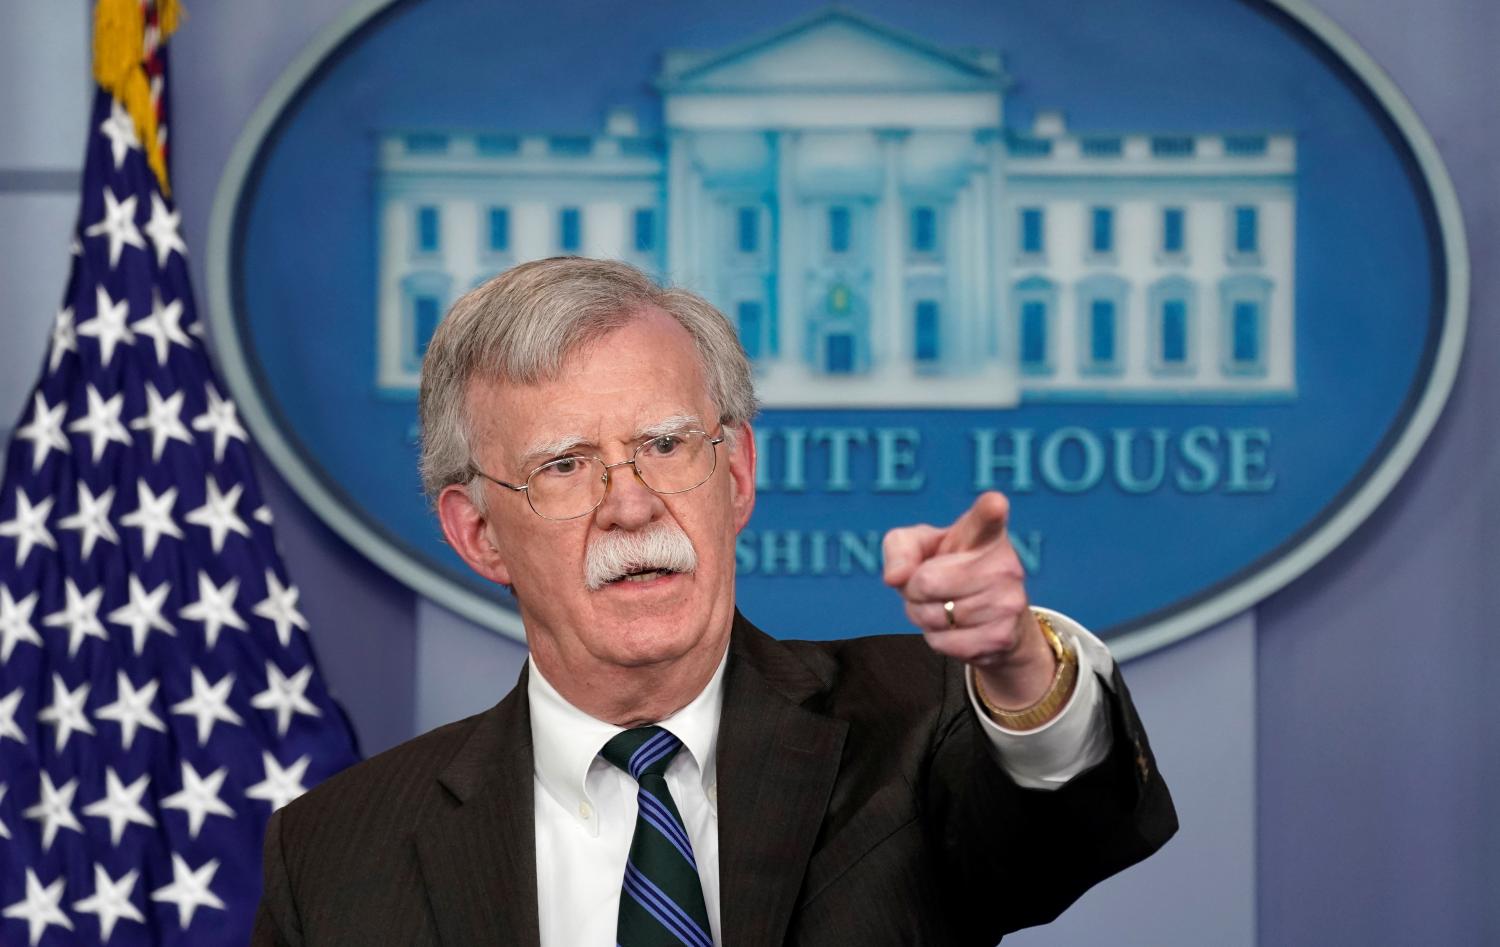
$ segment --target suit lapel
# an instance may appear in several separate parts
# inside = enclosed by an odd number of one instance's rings
[[[721,932],[724,946],[782,943],[838,770],[847,724],[807,710],[802,704],[827,685],[791,652],[737,615],[726,681],[717,752],[720,867]]]
[[[517,686],[502,702],[483,715],[468,740],[437,777],[457,801],[457,805],[426,820],[417,840],[421,869],[440,941],[445,945],[539,944],[533,796],[533,762],[526,688],[527,675],[524,669]]]

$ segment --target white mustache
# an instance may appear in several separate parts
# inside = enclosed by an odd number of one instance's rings
[[[585,568],[585,584],[592,591],[597,591],[609,583],[632,573],[650,570],[663,570],[682,573],[694,571],[697,564],[696,553],[691,541],[683,531],[674,524],[658,522],[643,530],[633,531],[612,530],[604,533],[590,543],[586,551]]]

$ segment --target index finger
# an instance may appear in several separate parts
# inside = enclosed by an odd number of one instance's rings
[[[993,490],[979,495],[973,504],[946,532],[937,551],[942,554],[973,550],[989,544],[1004,536],[1009,514],[1009,504],[1004,495]]]

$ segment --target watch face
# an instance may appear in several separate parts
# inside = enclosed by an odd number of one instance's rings
[[[418,485],[415,397],[426,343],[454,298],[517,262],[566,253],[622,259],[707,296],[738,329],[766,408],[757,421],[757,507],[735,547],[739,604],[758,623],[792,637],[831,637],[908,627],[899,600],[880,583],[882,533],[898,524],[952,522],[984,489],[1012,499],[1011,535],[1035,601],[1058,605],[1131,655],[1223,620],[1294,578],[1345,538],[1396,483],[1439,413],[1457,365],[1467,304],[1465,253],[1452,189],[1423,128],[1351,39],[1288,4],[1209,0],[947,3],[883,0],[836,8],[789,0],[744,4],[666,0],[616,10],[583,0],[517,6],[482,0],[405,0],[325,38],[280,84],[233,164],[210,270],[220,352],[237,397],[272,458],[311,505],[355,545],[423,594],[512,635],[520,630],[513,599],[469,572],[442,540]]]

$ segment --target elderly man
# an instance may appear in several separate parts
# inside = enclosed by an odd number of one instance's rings
[[[516,267],[457,301],[431,343],[422,372],[423,474],[448,542],[478,574],[515,591],[531,655],[517,686],[493,709],[415,739],[342,774],[275,814],[269,826],[256,944],[546,944],[550,945],[993,944],[1008,930],[1049,921],[1090,885],[1150,854],[1176,830],[1176,816],[1122,682],[1104,646],[1062,616],[1029,608],[1019,563],[1006,538],[1006,500],[988,493],[949,527],[909,526],[885,537],[885,576],[922,634],[819,643],[774,640],[735,610],[734,539],[750,518],[755,498],[755,402],[747,360],[726,318],[696,295],[660,288],[625,264],[562,257]]]

